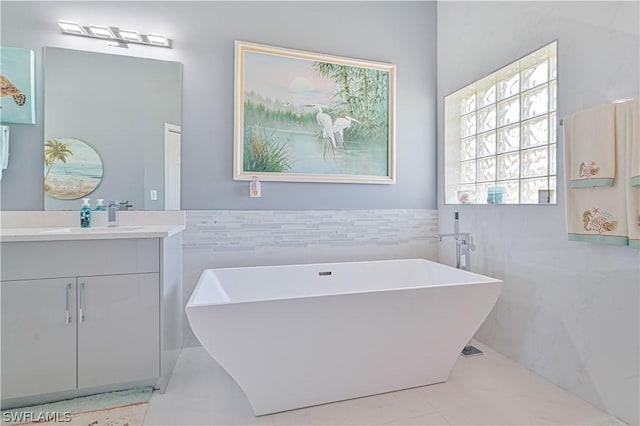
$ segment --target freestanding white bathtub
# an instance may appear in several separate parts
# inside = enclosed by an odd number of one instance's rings
[[[502,281],[422,259],[261,267],[210,269],[204,271],[186,307],[187,316],[195,335],[207,351],[235,380],[244,391],[256,415],[260,415],[446,381],[451,370],[462,349],[484,321],[496,302],[502,286]]]

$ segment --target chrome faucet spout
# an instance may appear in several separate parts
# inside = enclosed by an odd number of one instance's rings
[[[110,201],[110,202],[107,209],[108,211],[108,225],[109,227],[113,227],[117,226],[117,216],[118,204],[114,201]]]

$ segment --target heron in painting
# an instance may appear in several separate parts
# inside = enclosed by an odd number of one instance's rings
[[[335,158],[335,152],[336,144],[335,137],[333,129],[333,121],[329,115],[329,114],[323,112],[321,105],[317,104],[307,104],[306,107],[311,107],[316,108],[317,112],[316,116],[316,120],[321,129],[322,133],[322,139],[324,144],[323,157],[326,157],[326,153],[327,149],[326,139],[329,139],[334,158]]]
[[[338,140],[342,145],[346,147],[344,140],[344,132],[351,126],[352,122],[360,123],[360,121],[347,115],[344,117],[339,117],[334,121],[332,131],[336,135]]]

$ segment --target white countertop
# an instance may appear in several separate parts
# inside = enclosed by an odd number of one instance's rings
[[[152,225],[148,226],[127,226],[105,227],[79,228],[56,227],[34,228],[2,228],[0,231],[0,242],[6,242],[33,241],[57,241],[101,239],[144,238],[166,238],[174,235],[185,229],[185,225]]]
[[[118,225],[114,227],[106,227],[106,217],[105,212],[94,212],[94,225],[90,228],[80,228],[78,224],[79,220],[79,212],[2,212],[0,219],[0,242],[53,241],[88,240],[123,239],[158,238],[167,238],[181,232],[185,229],[185,212],[181,211],[164,212],[158,211],[149,212],[139,211],[124,211],[118,213]]]

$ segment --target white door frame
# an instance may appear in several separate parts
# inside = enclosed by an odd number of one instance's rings
[[[180,180],[181,176],[180,172],[177,173],[177,182],[169,182],[170,171],[174,166],[176,162],[175,158],[170,158],[169,152],[170,154],[169,142],[171,134],[177,134],[180,138],[180,146],[181,144],[181,127],[170,123],[164,123],[164,161],[165,167],[164,174],[165,172],[164,198],[165,210],[180,210],[180,192],[181,184]],[[177,196],[178,206],[173,206],[169,205],[169,195],[173,187],[176,188],[178,192]],[[180,148],[179,155],[177,161],[179,165],[181,162],[181,150]]]

